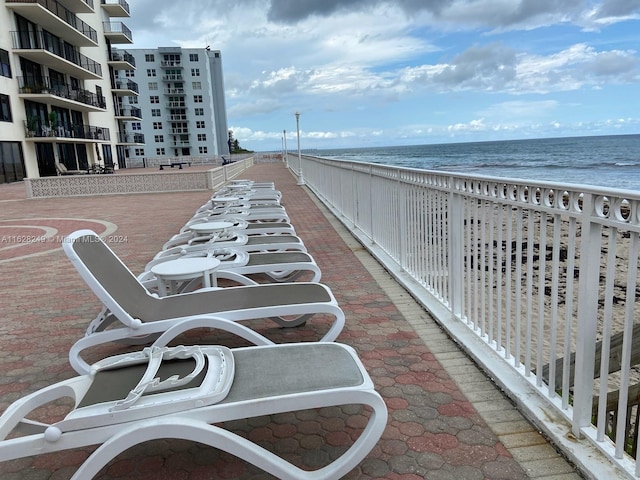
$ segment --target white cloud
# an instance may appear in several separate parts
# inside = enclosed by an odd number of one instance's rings
[[[292,129],[292,112],[299,109],[305,112],[306,140],[327,146],[337,142],[373,142],[377,139],[404,138],[427,142],[450,135],[532,135],[550,130],[554,119],[560,129],[631,128],[635,120],[627,102],[616,100],[622,88],[631,88],[640,82],[640,63],[635,40],[640,12],[640,0],[315,0],[180,0],[136,0],[126,24],[132,28],[136,47],[179,46],[221,49],[222,54],[229,122],[237,126],[236,138],[259,145],[279,146],[281,127]],[[598,118],[584,118],[581,125],[574,117],[588,111],[601,110]],[[607,35],[613,24],[626,34],[618,38]],[[627,122],[605,121],[610,118],[625,118]]]

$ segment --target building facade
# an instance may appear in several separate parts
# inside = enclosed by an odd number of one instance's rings
[[[205,49],[193,49],[177,47],[165,47],[153,49],[130,49],[126,52],[135,59],[136,69],[124,69],[116,73],[116,81],[134,81],[139,89],[139,96],[128,96],[129,109],[140,109],[143,120],[126,121],[126,134],[130,136],[142,134],[146,140],[145,144],[129,148],[128,165],[145,165],[145,158],[188,157],[216,158],[229,153],[228,132],[221,57],[220,51]]]
[[[122,69],[135,70],[133,58],[113,49],[114,44],[129,44],[133,42],[131,31],[118,19],[130,16],[129,6],[125,0],[2,0],[0,6],[0,183],[18,181],[25,177],[53,176],[65,169],[100,172],[126,165],[127,149],[144,143],[142,136],[130,137],[125,134],[125,123],[131,120],[141,120],[138,110],[128,108],[127,96],[138,96],[134,82],[121,84],[116,81],[115,72]]]

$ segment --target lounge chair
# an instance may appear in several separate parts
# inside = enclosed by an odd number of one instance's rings
[[[64,239],[63,249],[83,279],[105,306],[106,310],[91,322],[85,335],[72,346],[69,356],[72,367],[80,373],[87,373],[89,366],[80,356],[86,348],[106,343],[126,339],[134,339],[149,343],[164,332],[169,336],[196,328],[218,328],[240,336],[256,344],[274,344],[270,339],[237,322],[255,319],[270,318],[282,327],[296,327],[317,313],[329,314],[334,317],[333,323],[320,341],[334,341],[344,327],[345,317],[330,289],[321,283],[301,282],[254,285],[203,290],[160,298],[151,294],[95,232],[88,230],[78,230]],[[121,323],[113,328],[105,328],[116,322]],[[223,323],[213,316],[224,317]]]
[[[251,236],[252,235],[285,234],[294,235],[296,234],[294,227],[290,223],[282,222],[249,222],[233,215],[223,217],[225,218],[220,221],[230,222],[234,225],[226,229],[226,231],[234,231]],[[180,233],[184,233],[190,230],[190,226],[199,223],[204,223],[210,221],[208,217],[202,217],[194,216],[180,229]]]
[[[387,409],[361,362],[351,348],[337,343],[304,343],[229,349],[217,346],[195,347],[152,347],[143,351],[111,357],[94,364],[90,374],[68,379],[37,391],[11,404],[0,418],[0,461],[4,461],[93,445],[100,445],[82,464],[71,480],[89,480],[114,458],[132,447],[154,439],[184,439],[217,448],[242,459],[281,479],[337,479],[357,466],[375,446],[386,427]],[[342,455],[327,465],[314,471],[303,470],[259,445],[224,428],[224,422],[303,410],[354,404],[371,407],[371,414],[361,435]],[[64,397],[71,397],[76,404],[63,419],[53,424],[26,418],[39,407]]]
[[[62,176],[73,175],[85,175],[89,173],[88,170],[69,170],[64,164],[57,162],[55,164],[58,175]]]
[[[216,258],[222,262],[215,272],[217,279],[226,279],[246,285],[257,284],[253,277],[264,278],[271,282],[291,282],[307,272],[312,274],[311,282],[319,282],[321,278],[321,272],[315,261],[308,253],[300,252],[267,252],[249,253],[227,248],[206,248],[206,243],[204,248],[192,248],[189,252],[178,247],[159,252],[145,267],[144,271],[137,279],[148,288],[156,286],[156,279],[150,270],[155,265],[180,258],[197,257]],[[185,281],[185,285],[195,283]]]
[[[306,252],[307,250],[301,239],[293,235],[247,235],[240,233],[243,230],[237,231],[231,230],[225,233],[207,236],[197,236],[189,232],[177,234],[162,245],[162,250],[167,250],[171,248],[179,247],[188,251],[192,246],[208,245],[209,247],[224,248],[231,248],[246,252],[254,252],[285,251],[289,250]]]

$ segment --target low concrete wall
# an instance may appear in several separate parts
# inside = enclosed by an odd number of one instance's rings
[[[131,174],[124,173],[93,175],[73,175],[53,177],[25,178],[26,192],[27,198],[37,198],[125,194],[141,193],[214,190],[229,180],[239,175],[253,164],[253,159],[249,158],[232,164],[206,170],[192,171],[183,170],[174,172],[138,172]]]

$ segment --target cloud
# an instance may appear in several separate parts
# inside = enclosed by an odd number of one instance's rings
[[[221,50],[229,122],[241,127],[240,141],[276,142],[280,134],[270,130],[291,129],[292,113],[297,110],[305,112],[305,139],[324,144],[374,141],[386,138],[431,138],[436,135],[511,132],[514,127],[546,130],[554,119],[565,129],[568,101],[563,101],[563,93],[571,94],[575,110],[590,104],[595,95],[612,94],[612,88],[629,93],[640,80],[640,60],[633,41],[640,12],[640,0],[180,0],[137,0],[132,6],[132,17],[124,20],[134,33],[134,48],[153,48],[161,46],[206,47]],[[603,115],[627,119],[631,111],[624,100],[613,108],[606,106]],[[608,123],[613,128],[629,128],[629,123]],[[283,123],[273,129],[267,122]]]

